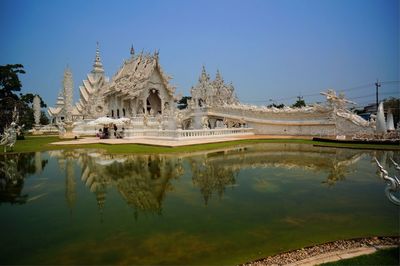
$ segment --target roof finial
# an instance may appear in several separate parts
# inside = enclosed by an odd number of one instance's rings
[[[134,49],[133,44],[132,44],[130,49],[130,53],[133,58],[135,52]]]
[[[104,73],[104,71],[100,56],[99,47],[99,43],[97,40],[96,45],[96,52],[95,61],[93,65],[93,68],[92,73]]]
[[[220,74],[219,69],[217,69],[216,76],[217,81],[218,80],[222,79],[221,75]]]
[[[199,83],[200,82],[208,81],[209,79],[209,77],[207,73],[204,64],[202,67],[202,71],[201,75],[199,79]]]

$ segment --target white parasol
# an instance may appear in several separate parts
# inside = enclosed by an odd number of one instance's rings
[[[101,117],[89,122],[88,125],[92,126],[99,125],[107,125],[115,123],[115,120],[117,119],[113,119],[108,117]]]
[[[117,125],[125,125],[129,123],[130,121],[130,119],[128,118],[122,117],[124,118],[114,119],[114,122],[113,123]]]

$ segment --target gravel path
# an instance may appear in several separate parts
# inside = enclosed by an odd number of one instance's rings
[[[365,247],[366,248],[370,247],[379,248],[377,249],[387,246],[399,246],[400,241],[400,237],[398,236],[396,237],[379,237],[365,238],[346,240],[341,240],[310,247],[308,247],[272,256],[267,257],[256,261],[244,264],[242,265],[250,266],[273,265],[286,265],[290,264],[295,265],[301,265],[300,261],[310,261],[310,258],[315,257],[321,258],[322,262],[325,253],[328,256],[334,252],[340,252],[345,254],[347,250],[352,250]],[[309,264],[312,265],[313,263]]]

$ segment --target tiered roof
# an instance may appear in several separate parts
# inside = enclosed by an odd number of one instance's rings
[[[61,112],[64,107],[64,100],[63,93],[63,89],[61,89],[58,95],[56,105],[55,107],[49,107],[48,109],[48,113],[52,116],[56,116]]]
[[[79,86],[80,96],[80,100],[76,104],[76,108],[79,113],[83,114],[93,107],[90,101],[94,94],[99,92],[100,88],[105,85],[105,79],[103,66],[101,60],[98,43],[97,45],[96,54],[92,71],[87,75],[87,79],[83,81],[81,86]],[[87,115],[89,114],[84,114]]]
[[[158,72],[161,81],[170,96],[174,96],[175,88],[168,83],[172,78],[164,73],[159,63],[158,51],[151,55],[152,54],[143,54],[143,52],[135,57],[134,52],[131,52],[131,58],[125,61],[121,68],[114,76],[105,91],[105,95],[110,95],[116,93],[125,95],[130,98],[137,97],[150,81],[152,74],[156,71]]]

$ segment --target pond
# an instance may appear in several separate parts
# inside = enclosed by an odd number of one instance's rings
[[[372,157],[376,156],[392,173],[394,169],[390,164],[390,158],[400,161],[400,152],[327,148],[301,144],[257,144],[199,153],[172,155],[111,155],[99,150],[53,151],[0,156],[0,226],[1,230],[0,253],[0,264],[97,264],[164,264],[205,265],[238,264],[281,252],[334,240],[379,235],[399,235],[399,217],[398,207],[390,202],[384,193],[385,183],[377,174],[377,167]]]

